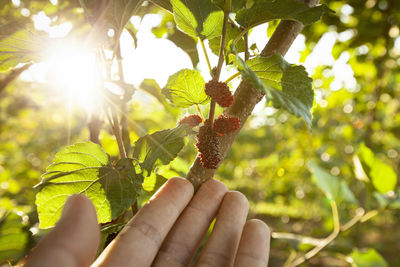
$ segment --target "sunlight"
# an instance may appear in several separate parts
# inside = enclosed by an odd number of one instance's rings
[[[96,56],[93,52],[74,44],[63,41],[63,43],[52,47],[52,48],[48,53],[48,58],[47,63],[49,68],[48,77],[50,85],[68,101],[68,105],[84,108],[88,112],[92,112],[99,104],[100,99],[98,82],[100,77],[99,75],[100,71],[96,64]]]
[[[36,64],[31,68],[31,71],[26,73],[25,78],[29,79],[29,75],[35,80],[48,83],[50,88],[57,93],[58,98],[65,102],[68,109],[75,107],[83,108],[86,112],[90,113],[99,108],[100,102],[100,92],[101,71],[100,64],[96,64],[96,55],[93,49],[89,49],[81,40],[76,40],[66,37],[72,28],[72,23],[67,21],[57,25],[51,25],[57,18],[51,19],[42,11],[32,16],[35,28],[42,31],[47,32],[51,40],[45,52],[45,58],[40,68],[35,68]],[[54,6],[58,1],[52,0],[51,2]],[[37,77],[45,76],[44,80]]]

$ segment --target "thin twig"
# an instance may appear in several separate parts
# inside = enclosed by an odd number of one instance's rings
[[[333,231],[329,236],[325,238],[321,244],[315,247],[306,253],[305,255],[294,260],[291,266],[297,266],[301,264],[310,259],[316,255],[323,249],[328,245],[339,235],[340,231],[340,223],[338,211],[336,203],[333,199],[330,202],[332,213],[334,227]]]
[[[195,105],[200,117],[201,117],[202,121],[204,121],[205,120],[199,105],[197,104],[195,104]]]
[[[211,74],[214,80],[218,81],[220,77],[221,72],[224,60],[224,52],[225,48],[226,36],[227,23],[229,18],[229,14],[231,9],[231,0],[225,0],[224,16],[223,21],[223,25],[220,45],[218,63],[215,72],[211,70]],[[210,125],[213,125],[213,120],[214,120],[216,104],[215,100],[211,99],[210,105],[210,109],[208,121]]]
[[[122,139],[119,121],[118,116],[116,109],[112,106],[109,108],[111,109],[112,119],[112,126],[113,132],[116,138],[118,146],[121,159],[123,158],[127,158],[126,152],[124,146]]]
[[[131,99],[132,95],[132,91],[131,93],[125,86],[124,91],[124,97],[120,104],[120,108],[119,112],[121,119],[121,135],[125,150],[125,151],[128,156],[131,152],[131,142],[129,132],[128,122],[127,115],[127,102]],[[120,42],[121,41],[117,40],[118,44],[117,43],[116,57],[118,64],[118,70],[119,80],[121,84],[125,84],[123,68],[121,50],[120,46]]]
[[[224,60],[224,54],[226,39],[226,34],[227,24],[231,7],[231,0],[225,0],[224,16],[223,21],[223,25],[220,45],[218,62],[214,77],[217,80],[219,80],[220,75],[222,68]]]
[[[247,61],[248,60],[250,55],[249,54],[248,38],[248,32],[246,32],[244,36],[245,52],[245,61]]]
[[[138,211],[138,206],[137,199],[134,204],[131,205],[132,216],[135,216]]]
[[[211,64],[209,59],[208,54],[205,47],[203,40],[199,38],[199,41],[201,45],[206,61],[209,69],[210,75],[212,75],[212,69]]]
[[[234,74],[226,80],[225,81],[226,85],[227,84],[237,77],[242,73],[238,72]]]
[[[300,243],[310,244],[315,246],[319,246],[323,242],[324,238],[315,238],[307,236],[300,235],[291,233],[279,232],[273,232],[271,235],[271,237],[275,239],[279,239],[294,240]]]
[[[342,232],[346,231],[352,227],[357,223],[359,222],[361,218],[365,215],[365,210],[362,208],[358,208],[356,212],[356,215],[346,223],[340,227],[340,231]]]
[[[358,223],[364,223],[378,214],[379,214],[380,210],[373,210],[366,213],[364,209],[360,208],[356,210],[356,215],[346,223],[344,225],[340,226],[338,211],[335,202],[331,200],[330,204],[331,204],[333,220],[334,224],[334,230],[329,236],[322,240],[320,244],[315,247],[304,255],[296,259],[291,263],[288,264],[288,266],[297,266],[309,260],[318,254],[322,250],[326,247],[339,236],[339,234],[348,230],[354,226]]]

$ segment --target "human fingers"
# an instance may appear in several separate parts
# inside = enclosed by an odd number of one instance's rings
[[[196,263],[195,267],[220,266],[232,266],[234,262],[235,256],[246,219],[248,211],[249,205],[248,201],[242,193],[234,191],[233,192],[229,192],[225,195],[216,219],[216,223],[212,232]]]
[[[183,212],[164,241],[153,263],[152,267],[159,266],[157,267],[166,266],[170,267],[181,266],[187,266],[216,214],[223,198],[228,188],[222,183],[215,180],[211,179],[203,184]]]
[[[100,239],[100,232],[97,220],[97,216],[93,205],[90,200],[83,195],[74,195],[68,198],[65,205],[60,219],[53,230],[42,239],[26,260],[24,266],[29,267],[34,267],[38,266],[43,267],[51,267],[56,266],[60,267],[89,266],[95,258]]]
[[[245,267],[249,266],[256,267],[264,267],[268,266],[268,262],[270,245],[270,232],[268,226],[260,220],[254,219],[246,222],[244,227],[239,246],[236,256],[235,263],[234,267]]]
[[[188,180],[181,178],[171,178],[135,216],[124,228],[120,233],[110,244],[96,261],[93,266],[133,266],[137,267],[144,266],[150,266],[167,234],[180,214],[192,198],[194,189],[192,185]]]

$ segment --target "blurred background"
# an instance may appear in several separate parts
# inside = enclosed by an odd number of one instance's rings
[[[215,177],[224,182],[230,189],[242,191],[251,202],[250,217],[263,219],[274,232],[270,257],[270,266],[281,266],[291,257],[296,257],[316,246],[333,231],[335,218],[332,214],[331,199],[335,198],[340,222],[343,227],[355,217],[358,221],[348,229],[342,228],[336,239],[303,266],[400,266],[400,218],[397,179],[400,169],[400,3],[395,0],[355,0],[343,1],[325,0],[325,4],[337,13],[324,15],[321,21],[305,28],[295,41],[285,58],[290,63],[304,65],[312,78],[315,95],[312,131],[308,130],[305,122],[262,101],[244,127]],[[50,48],[30,44],[31,50],[43,52],[38,62],[28,66],[22,74],[10,71],[0,73],[0,262],[15,262],[29,250],[45,232],[39,229],[33,187],[59,150],[66,145],[89,139],[88,123],[98,114],[99,105],[89,77],[96,78],[90,73],[97,65],[90,50],[86,51],[79,40],[84,40],[90,29],[77,0],[1,0],[0,5],[0,30],[1,40],[23,28],[35,30],[35,38],[47,38]],[[121,34],[121,47],[124,81],[135,88],[132,99],[128,104],[130,139],[135,140],[146,133],[173,127],[183,115],[196,112],[195,108],[177,109],[169,105],[159,92],[171,74],[183,68],[199,68],[207,81],[207,66],[199,44],[189,37],[185,39],[176,27],[172,15],[145,0],[140,11],[130,19],[127,29]],[[163,177],[185,176],[196,154],[195,137],[190,137],[183,151],[170,165],[158,168],[156,173]],[[249,44],[255,44],[253,52],[261,51],[277,25],[275,21],[256,27],[249,35]],[[104,123],[98,138],[105,151],[116,158],[118,154],[117,144],[108,125]],[[217,57],[205,42],[213,66],[217,63]],[[228,69],[221,74],[224,80],[236,71]],[[339,185],[341,193],[332,197],[332,188]],[[240,80],[233,80],[234,89]],[[383,167],[373,171],[375,164]],[[111,30],[108,35],[111,39],[114,34]],[[7,62],[2,55],[0,62]]]

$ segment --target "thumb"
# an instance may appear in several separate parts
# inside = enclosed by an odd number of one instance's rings
[[[100,239],[100,233],[97,221],[97,217],[94,206],[88,198],[83,195],[72,195],[67,199],[60,219],[53,230],[42,239],[37,246],[28,257],[24,266],[32,267],[39,266],[45,267],[56,266],[62,267],[66,266],[70,267],[79,266],[89,266],[95,258]]]

